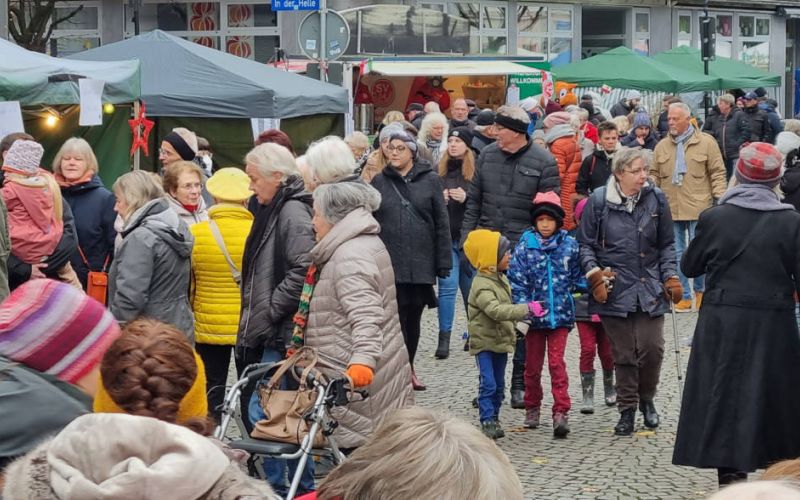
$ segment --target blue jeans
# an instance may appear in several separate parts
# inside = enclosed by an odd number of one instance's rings
[[[438,293],[439,305],[438,310],[439,332],[450,332],[454,321],[456,297],[459,287],[466,312],[467,306],[467,302],[474,273],[469,271],[469,263],[463,261],[455,241],[451,247],[452,261],[452,268],[447,279],[438,278]]]
[[[476,356],[476,361],[479,372],[479,390],[478,401],[480,421],[483,422],[499,418],[500,409],[504,396],[505,385],[504,380],[505,373],[508,357],[508,353],[498,353],[487,351],[481,351]]]
[[[689,244],[694,238],[697,221],[673,221],[676,256],[679,280],[683,289],[683,299],[692,300],[692,291],[690,287],[688,278],[682,272],[680,268],[680,264],[682,256]],[[704,292],[704,276],[700,276],[693,279],[694,292]]]
[[[277,494],[283,497],[288,494],[289,486],[286,475],[288,469],[290,476],[294,476],[298,464],[300,459],[285,460],[265,458],[263,463],[266,476],[268,481]],[[314,459],[307,459],[298,489],[298,494],[305,494],[315,490],[314,477]],[[265,415],[259,403],[257,390],[250,397],[248,412],[250,422],[253,426],[258,420],[263,419]],[[274,362],[280,361],[284,358],[281,352],[275,350],[265,349],[262,355],[261,363]],[[286,389],[286,377],[281,382],[281,389]]]

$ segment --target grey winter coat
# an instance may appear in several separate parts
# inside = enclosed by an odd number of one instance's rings
[[[340,426],[336,433],[337,444],[346,447],[360,447],[371,435],[376,427],[385,416],[414,402],[411,385],[411,370],[398,319],[393,268],[389,253],[378,235],[381,229],[376,220],[362,207],[349,214],[334,226],[330,231],[312,250],[313,261],[322,269],[310,303],[308,326],[305,336],[305,345],[315,349],[326,372],[335,378],[351,364],[366,365],[374,370],[374,379],[367,389],[370,396],[362,402],[355,402],[334,411]]]
[[[194,320],[188,297],[189,292],[191,267],[190,260],[194,239],[187,226],[170,207],[166,198],[158,198],[149,202],[133,213],[127,221],[121,233],[122,239],[109,273],[109,309],[120,323],[132,321],[140,316],[146,316],[174,325],[184,332],[194,343]]]
[[[241,289],[242,293],[241,310],[235,356],[240,360],[256,359],[265,348],[283,351],[289,345],[293,326],[292,318],[297,309],[306,273],[311,262],[310,251],[316,243],[312,223],[312,197],[304,188],[302,179],[292,176],[280,190],[271,204],[259,208],[246,243],[243,260]]]
[[[670,310],[662,284],[669,278],[677,275],[673,225],[669,207],[662,192],[648,183],[643,187],[632,213],[628,213],[617,187],[616,179],[612,176],[605,187],[593,192],[584,210],[578,232],[582,268],[585,273],[596,267],[609,267],[617,273],[612,292],[605,304],[596,303],[593,298],[589,299],[589,313],[604,316],[626,317],[640,308],[654,317],[661,316]],[[597,207],[604,202],[605,207]]]
[[[504,153],[495,142],[484,148],[477,161],[476,170],[469,189],[461,235],[463,241],[469,232],[477,228],[484,228],[498,231],[515,245],[524,231],[531,226],[531,212],[533,199],[538,192],[553,191],[560,192],[559,170],[555,158],[546,150],[530,142],[514,154]]]

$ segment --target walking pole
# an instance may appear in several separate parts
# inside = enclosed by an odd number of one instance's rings
[[[679,340],[677,327],[675,306],[674,302],[670,299],[671,314],[674,340],[674,346],[676,358],[676,366],[679,389],[679,398],[682,398],[683,390],[683,379],[681,358]]]

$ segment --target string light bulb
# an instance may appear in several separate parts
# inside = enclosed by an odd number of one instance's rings
[[[105,114],[113,114],[115,110],[115,105],[111,103],[107,103],[103,105],[103,110]]]
[[[59,122],[59,118],[56,115],[52,114],[48,114],[48,115],[45,119],[45,125],[49,128],[54,128],[57,124]]]

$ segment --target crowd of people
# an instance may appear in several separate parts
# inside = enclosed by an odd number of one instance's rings
[[[0,462],[7,499],[30,498],[32,490],[49,492],[36,498],[121,497],[146,476],[154,488],[169,488],[199,456],[205,456],[201,480],[184,485],[187,498],[284,497],[299,460],[265,460],[266,483],[247,477],[239,467],[243,455],[208,437],[219,420],[232,357],[238,374],[251,364],[282,361],[302,346],[314,348],[327,375],[349,377],[354,387],[368,387],[370,397],[334,411],[337,444],[350,458],[319,485],[318,498],[411,498],[420,495],[441,498],[522,498],[521,486],[506,457],[490,442],[506,435],[499,418],[506,393],[505,369],[511,354],[510,407],[525,411],[503,419],[539,429],[545,399],[541,381],[545,358],[551,375],[553,437],[568,438],[572,405],[564,350],[571,330],[577,328],[580,346],[581,413],[594,413],[595,357],[600,357],[604,404],[619,408],[616,436],[633,435],[638,409],[648,430],[661,425],[656,400],[664,349],[664,316],[677,311],[699,311],[673,458],[674,464],[716,469],[720,486],[735,482],[777,461],[800,457],[800,436],[793,421],[800,407],[790,394],[800,382],[800,334],[794,312],[800,274],[800,122],[778,120],[770,101],[753,90],[738,100],[724,93],[702,127],[679,97],[666,96],[657,115],[641,108],[641,95],[632,91],[606,115],[588,94],[577,107],[533,100],[483,111],[466,99],[454,100],[449,117],[433,102],[387,113],[373,145],[363,133],[319,139],[297,156],[291,138],[277,129],[263,132],[240,166],[216,166],[207,140],[182,127],[168,133],[159,147],[160,172],[134,171],[121,175],[108,190],[97,173],[101,167],[86,140],[71,138],[58,150],[51,170],[42,169],[43,147],[26,133],[2,138],[3,173],[0,233],[0,366],[9,377],[0,384]],[[458,301],[468,316],[463,348],[476,358],[479,430],[460,421],[414,408],[414,391],[427,390],[417,367],[424,309],[438,309],[438,337],[434,357],[442,363],[450,357]],[[241,411],[247,432],[266,416],[257,392],[251,386],[242,394]],[[436,493],[448,477],[447,460],[461,453],[472,457],[453,491]],[[180,449],[169,468],[156,462],[121,470],[119,450],[140,461]],[[304,463],[300,494],[315,491],[314,462]],[[402,477],[425,472],[428,490]],[[389,474],[400,482],[370,481],[370,477]],[[84,461],[83,445],[99,451]],[[135,436],[164,436],[151,443]],[[429,460],[408,462],[413,453]]]

